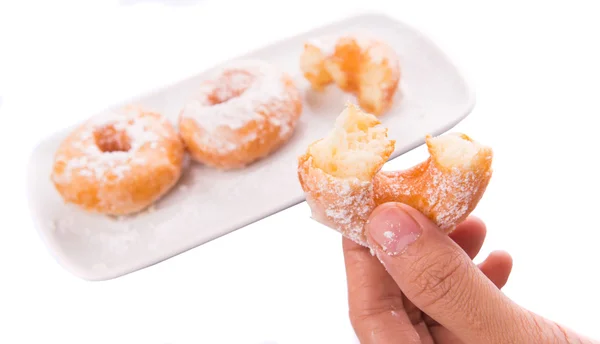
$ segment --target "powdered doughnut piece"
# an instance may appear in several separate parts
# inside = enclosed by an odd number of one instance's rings
[[[387,138],[387,131],[373,115],[363,112],[357,107],[350,104],[337,119],[335,127],[326,137],[311,144],[305,154],[299,158],[298,176],[314,219],[338,231],[358,244],[368,246],[364,226],[374,207],[387,202],[402,202],[422,212],[448,234],[471,213],[483,195],[491,177],[492,152],[490,148],[480,145],[464,134],[448,134],[434,138],[427,135],[426,140],[430,156],[426,161],[406,171],[394,172],[379,171],[393,151],[395,142]]]
[[[181,176],[184,153],[184,146],[172,125],[161,115],[132,106],[128,106],[111,112],[102,113],[87,121],[71,133],[61,144],[56,152],[51,178],[57,190],[65,202],[75,204],[88,211],[111,215],[123,215],[137,212],[149,206],[169,191]]]
[[[394,50],[384,42],[375,38],[364,35],[327,36],[312,40],[306,43],[300,59],[300,66],[306,79],[310,82],[313,89],[320,91],[326,86],[334,82],[341,90],[355,94],[361,107],[372,114],[380,115],[389,110],[393,103],[393,97],[397,90],[401,74],[399,60]]]
[[[369,216],[376,206],[374,189],[372,181],[373,177],[385,163],[394,150],[394,141],[387,138],[387,129],[383,127],[375,116],[362,112],[356,105],[348,104],[346,108],[336,120],[334,129],[325,137],[311,144],[304,155],[299,158],[298,177],[314,219],[341,232],[342,234],[356,242],[367,245],[363,227]]]
[[[457,133],[451,133],[437,137],[426,136],[426,142],[430,156],[427,160],[405,171],[389,172],[381,171],[375,175],[373,181],[376,205],[388,202],[398,202],[407,204],[417,209],[432,220],[446,233],[450,232],[472,212],[484,194],[492,174],[492,150],[474,141],[465,134]]]
[[[270,154],[289,140],[293,133],[302,111],[302,106],[300,93],[289,76],[267,62],[252,60],[250,61],[236,61],[216,70],[214,75],[203,82],[198,93],[181,111],[179,124],[181,137],[195,160],[213,167],[224,169],[241,168]]]

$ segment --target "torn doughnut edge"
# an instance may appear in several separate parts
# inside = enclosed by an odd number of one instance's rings
[[[368,247],[363,228],[376,204],[373,200],[373,179],[394,151],[395,141],[388,138],[388,129],[381,125],[376,116],[363,111],[356,104],[348,103],[335,122],[334,128],[323,138],[310,145],[306,153],[300,160],[300,180],[305,192],[314,220],[334,229],[358,243]],[[432,161],[443,170],[461,170],[478,169],[480,158],[488,159],[491,149],[478,143],[463,133],[447,133],[436,137],[426,134],[426,144],[430,154],[428,160]]]
[[[355,104],[347,103],[345,108],[336,120],[334,128],[329,132],[327,136],[311,145],[308,154],[313,157],[314,166],[320,169],[327,174],[337,178],[345,179],[350,178],[357,178],[362,181],[370,181],[388,159],[394,150],[395,141],[387,138],[388,131],[374,115],[364,112]]]
[[[356,105],[348,102],[345,109],[336,120],[334,128],[326,136],[309,147],[309,153],[313,158],[314,166],[331,176],[342,179],[357,178],[362,181],[370,181],[387,161],[394,150],[395,140],[388,139],[388,131],[374,115],[364,112]],[[477,155],[489,148],[480,144],[465,134],[459,133],[449,133],[436,136],[426,135],[426,142],[431,158],[440,166],[446,169],[457,167],[468,169],[472,166]]]

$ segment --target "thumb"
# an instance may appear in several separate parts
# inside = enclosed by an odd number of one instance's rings
[[[406,205],[397,203],[387,203],[377,208],[371,215],[366,227],[368,241],[378,257],[407,298],[423,311],[466,343],[517,343],[533,334],[522,328],[530,322],[529,314],[514,303],[496,288],[477,267],[465,252],[437,227],[433,222],[416,210]]]

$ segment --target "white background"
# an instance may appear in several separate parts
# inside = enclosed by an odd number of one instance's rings
[[[0,343],[355,343],[347,317],[345,281],[339,235],[310,221],[308,208],[304,203],[152,267],[108,282],[87,282],[70,275],[52,259],[34,230],[26,204],[24,171],[30,151],[42,137],[67,126],[104,107],[199,72],[224,59],[363,10],[380,10],[412,25],[434,39],[462,69],[477,93],[477,103],[471,115],[456,128],[495,148],[494,178],[475,213],[488,223],[488,237],[478,261],[494,249],[505,249],[514,256],[515,266],[505,292],[523,306],[585,334],[600,338],[597,311],[600,307],[598,291],[600,225],[598,221],[598,142],[592,136],[598,129],[600,82],[600,22],[594,1],[545,2],[519,1],[344,1],[343,5],[330,1],[170,1],[85,1],[4,1],[0,6],[0,215],[3,221],[0,237]],[[407,167],[427,157],[422,147],[389,163],[386,168]]]

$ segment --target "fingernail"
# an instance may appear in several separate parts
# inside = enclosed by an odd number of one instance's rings
[[[401,208],[397,206],[391,206],[375,213],[366,225],[366,228],[371,238],[380,246],[383,251],[389,255],[394,255],[402,253],[407,247],[418,239],[422,232],[420,225],[405,211]]]

